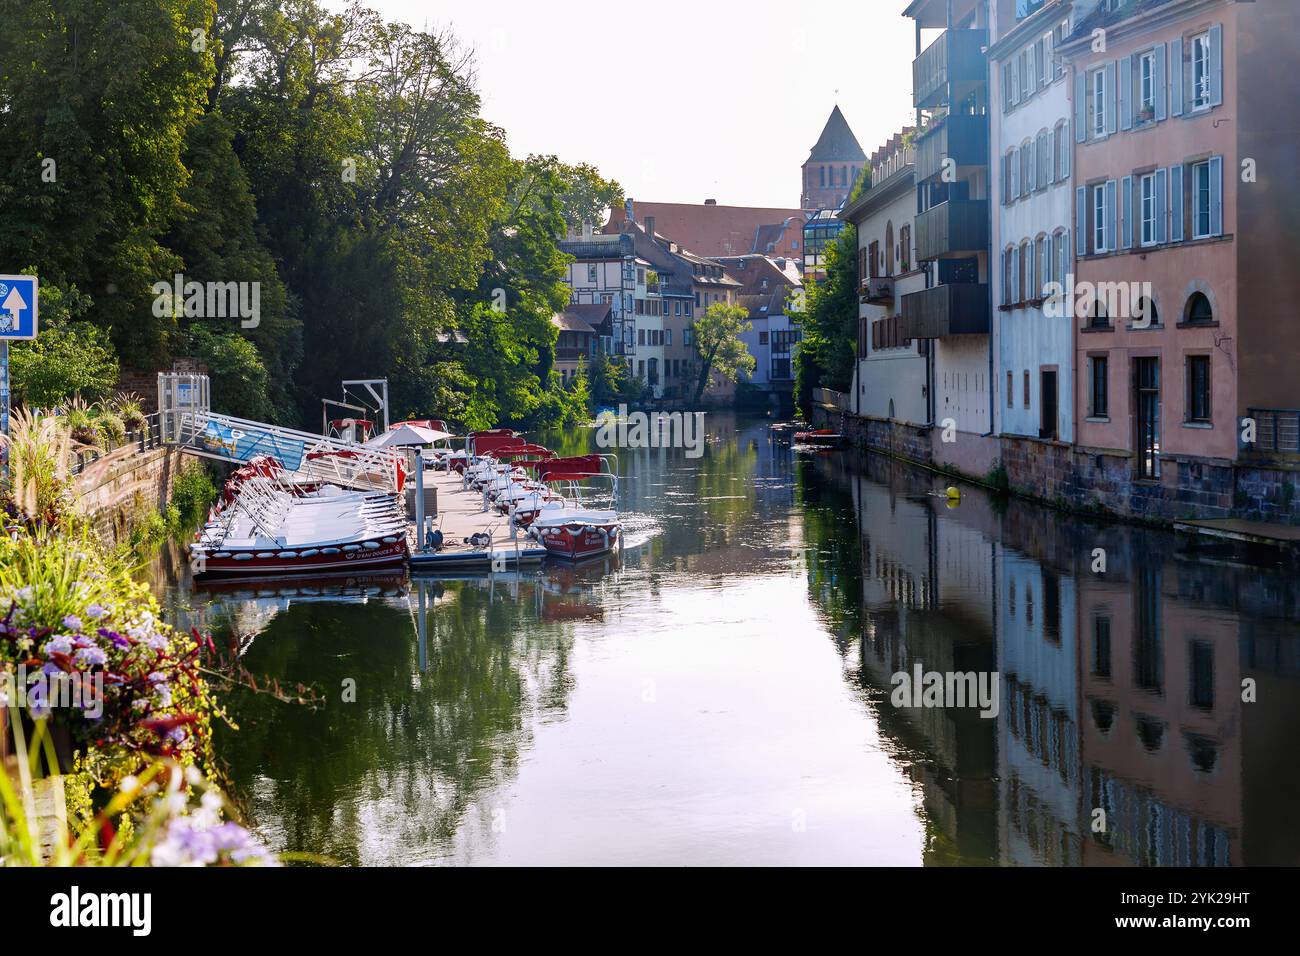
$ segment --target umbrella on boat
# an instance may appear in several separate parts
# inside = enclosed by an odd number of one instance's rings
[[[366,448],[383,448],[401,446],[414,446],[429,445],[454,437],[449,433],[410,423],[403,423],[365,443]]]

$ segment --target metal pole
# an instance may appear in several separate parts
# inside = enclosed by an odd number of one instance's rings
[[[7,339],[0,341],[0,433],[7,439],[9,432],[10,401],[9,388],[9,344]],[[8,478],[8,465],[9,455],[7,442],[0,450],[0,477]]]
[[[416,530],[416,550],[424,550],[424,529],[425,513],[424,490],[424,466],[422,453],[417,452],[415,460],[416,480],[416,503],[415,508]]]

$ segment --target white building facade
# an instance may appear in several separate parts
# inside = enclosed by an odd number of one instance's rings
[[[989,51],[992,90],[997,90],[990,126],[990,153],[998,181],[992,211],[992,244],[995,266],[991,269],[995,371],[995,431],[1001,434],[1070,442],[1074,439],[1073,319],[1046,295],[1053,282],[1065,287],[1073,271],[1072,111],[1068,92],[1068,72],[1053,51],[1069,34],[1072,10],[1080,5],[1069,0],[1053,0],[1026,17],[1016,18],[1016,10],[994,7],[992,27],[996,39]]]

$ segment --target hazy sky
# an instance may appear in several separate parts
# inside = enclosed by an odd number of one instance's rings
[[[781,4],[767,0],[660,0],[648,3],[597,2],[593,0],[368,0],[386,18],[421,27],[449,26],[475,52],[485,117],[505,129],[512,154],[552,153],[569,162],[588,161],[622,184],[629,196],[648,201],[700,202],[711,197],[724,204],[794,207],[799,201],[799,169],[837,101],[868,156],[911,118],[910,93],[914,38],[911,22],[900,15],[908,0],[806,0]]]

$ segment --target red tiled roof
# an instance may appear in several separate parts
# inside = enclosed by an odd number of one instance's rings
[[[633,202],[633,216],[643,225],[648,217],[654,217],[656,234],[670,239],[700,256],[710,257],[747,254],[753,252],[784,253],[790,239],[801,240],[805,213],[799,208],[752,207],[704,204]],[[755,249],[762,227],[781,226],[786,239],[775,243],[775,249]],[[605,232],[619,233],[621,224],[627,217],[625,207],[615,206]],[[772,230],[762,229],[762,242],[765,247],[773,240]]]

